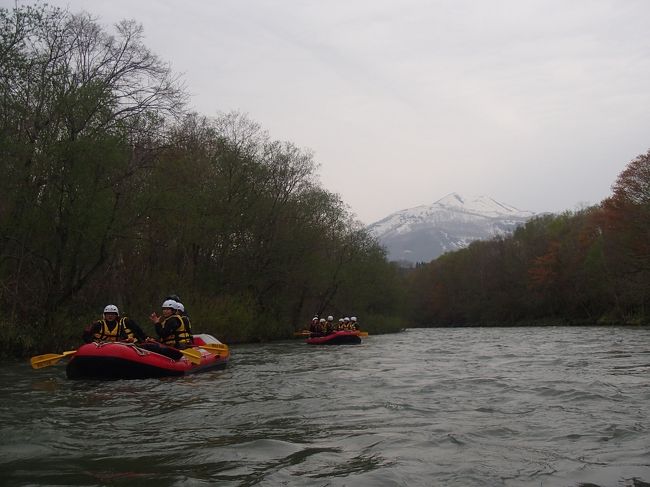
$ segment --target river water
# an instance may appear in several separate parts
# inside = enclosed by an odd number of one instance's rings
[[[540,328],[466,328],[409,330],[395,335],[372,336],[355,346],[309,346],[300,340],[231,347],[232,359],[228,369],[179,378],[107,382],[68,381],[62,365],[34,371],[25,363],[4,365],[0,374],[0,485],[276,486],[650,486],[650,328]]]

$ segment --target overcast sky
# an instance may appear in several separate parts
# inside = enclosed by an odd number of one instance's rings
[[[185,78],[193,109],[209,117],[230,110],[242,111],[263,126],[274,139],[287,140],[314,152],[323,186],[340,195],[360,220],[368,224],[401,209],[434,202],[452,191],[467,196],[484,194],[523,210],[557,212],[599,202],[610,194],[610,186],[629,161],[650,149],[650,0],[303,0],[156,0],[48,0],[48,4],[91,12],[108,28],[119,19],[132,18],[144,25],[146,44]],[[12,7],[15,1],[0,0],[0,6]]]

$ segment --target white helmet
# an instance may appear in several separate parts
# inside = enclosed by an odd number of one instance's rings
[[[317,321],[319,320],[318,316],[314,316],[312,320],[313,321]]]
[[[333,316],[329,315],[327,318],[327,321],[333,321],[334,317],[333,319]]]
[[[112,313],[119,314],[119,310],[118,310],[117,306],[110,304],[105,307],[103,312],[104,314],[108,313]]]
[[[325,323],[327,321],[323,318],[321,318],[319,322],[321,323]]]
[[[167,299],[163,302],[161,307],[164,308],[176,309],[177,304],[176,301]]]
[[[180,302],[176,301],[172,301],[172,308],[178,311],[184,311],[184,307]]]
[[[185,310],[184,305],[181,303],[177,303],[177,307],[176,309],[181,312],[184,312]]]
[[[349,322],[350,320],[350,318],[349,317],[345,317],[344,320],[345,322]]]
[[[357,320],[357,318],[353,316],[354,317],[352,317],[349,319],[353,322],[356,322]]]
[[[341,323],[345,321],[343,320],[345,319],[341,318],[338,320],[340,324]]]

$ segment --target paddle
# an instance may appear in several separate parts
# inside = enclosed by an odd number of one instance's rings
[[[190,362],[197,365],[201,364],[202,356],[199,351],[191,348],[181,349],[164,344],[152,339],[148,339],[147,341],[140,343],[125,343],[125,344],[165,356],[175,361],[181,358],[175,353],[177,352],[188,358]],[[174,352],[171,355],[168,351]]]
[[[201,363],[202,357],[201,353],[197,350],[196,350],[190,348],[186,349],[176,349],[179,351],[186,357],[190,360],[191,363],[198,365]]]
[[[62,359],[67,356],[75,354],[77,350],[73,350],[69,351],[65,351],[61,354],[47,354],[31,357],[30,362],[32,368],[37,369],[43,368],[57,364]],[[177,350],[189,359],[190,362],[197,365],[201,363],[202,358],[201,354],[198,350],[190,349]]]
[[[39,369],[57,364],[61,359],[67,356],[75,354],[77,350],[73,350],[69,351],[65,351],[61,354],[47,354],[31,357],[30,362],[31,366],[35,369]]]
[[[195,347],[203,348],[210,352],[220,354],[227,354],[229,353],[229,349],[227,345],[223,344],[205,344],[203,345],[195,345]]]

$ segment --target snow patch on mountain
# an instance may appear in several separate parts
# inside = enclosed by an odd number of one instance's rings
[[[466,198],[454,192],[429,205],[423,205],[399,211],[368,226],[369,230],[387,250],[389,259],[393,260],[415,262],[426,262],[434,259],[443,253],[466,247],[473,241],[493,238],[497,236],[509,234],[536,214],[532,212],[523,211],[485,196]]]

